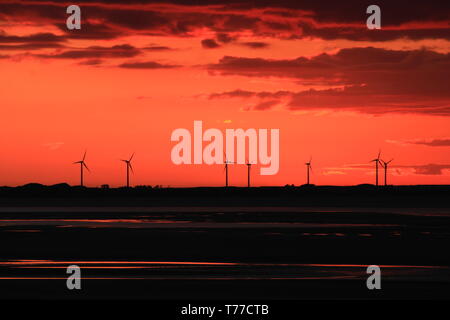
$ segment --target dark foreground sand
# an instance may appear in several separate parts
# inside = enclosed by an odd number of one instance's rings
[[[152,207],[122,207],[118,210],[110,207],[14,207],[1,207],[0,232],[0,298],[5,299],[282,299],[448,299],[450,286],[450,260],[448,252],[450,241],[450,210],[431,208],[321,208],[277,207],[260,209],[253,207]],[[82,269],[82,290],[75,292],[66,289],[66,269],[69,264],[78,264]],[[366,287],[366,267],[373,264],[380,265],[382,270],[382,291],[369,291]]]

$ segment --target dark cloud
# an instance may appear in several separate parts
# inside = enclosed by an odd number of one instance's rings
[[[437,139],[429,140],[415,141],[414,144],[427,145],[427,146],[440,147],[444,146],[445,147],[449,147],[450,145],[450,138],[446,138],[448,139]]]
[[[426,50],[402,51],[368,47],[364,48],[345,48],[334,54],[323,54],[309,58],[301,57],[294,59],[283,59],[277,60],[273,59],[253,58],[225,56],[216,64],[209,65],[209,69],[225,74],[231,74],[249,76],[265,77],[269,76],[278,77],[318,80],[322,79],[329,84],[358,84],[365,83],[381,73],[384,78],[390,72],[409,73],[434,72],[433,76],[439,76],[439,80],[445,83],[445,72],[441,69],[448,67],[450,62],[450,55]],[[428,84],[429,78],[422,84],[429,89],[435,85]],[[444,87],[440,86],[441,89],[449,87],[446,83]]]
[[[8,35],[4,33],[0,33],[0,43],[56,43],[65,41],[64,37],[58,36],[51,33],[39,33],[26,36],[22,36]]]
[[[450,116],[450,107],[448,99],[442,102],[430,96],[426,97],[411,94],[407,95],[391,93],[385,94],[380,90],[371,90],[364,87],[347,87],[343,89],[310,90],[294,93],[291,100],[287,105],[290,110],[330,110],[353,111],[375,115],[393,113],[402,114],[415,113],[432,115],[437,116]],[[420,99],[426,101],[421,103]]]
[[[229,15],[224,17],[216,16],[218,18],[222,19],[223,23],[221,27],[216,26],[217,29],[221,29],[224,31],[233,31],[240,30],[238,31],[246,30],[250,30],[254,29],[257,23],[261,21],[259,18],[251,17],[247,17],[247,16],[243,14],[237,15],[239,14],[232,14],[234,15]]]
[[[218,33],[216,36],[217,41],[221,42],[222,43],[229,43],[235,40],[236,39],[228,34],[224,33]]]
[[[399,113],[425,113],[446,116],[450,116],[450,84],[447,79],[450,68],[450,54],[443,54],[428,50],[397,51],[368,47],[343,49],[335,54],[323,54],[309,58],[301,57],[294,59],[282,60],[225,56],[216,64],[207,66],[211,72],[226,75],[238,75],[252,77],[275,77],[290,78],[302,84],[310,85],[333,86],[332,88],[317,90],[311,89],[298,92],[282,93],[291,97],[288,107],[293,110],[300,109],[348,109],[373,114],[379,114],[388,112]],[[270,93],[254,93],[259,98],[273,99],[274,95],[281,99],[280,92]]]
[[[65,33],[64,37],[67,39],[75,39],[98,40],[102,39],[105,40],[114,39],[126,35],[124,31],[117,28],[114,28],[109,25],[105,24],[91,23],[88,21],[83,21],[82,26],[80,30],[68,30],[65,23],[57,24],[56,25],[59,29]]]
[[[269,44],[264,42],[245,42],[240,44],[254,49],[258,49],[265,48],[269,47]]]
[[[249,91],[238,89],[236,90],[219,93],[214,93],[209,95],[209,99],[224,98],[245,98],[256,97],[264,99],[267,98],[279,98],[292,96],[293,93],[288,91],[266,92],[268,91],[256,92]]]
[[[67,16],[64,4],[58,4],[57,2],[35,3],[30,2],[8,1],[0,2],[0,19],[11,22],[30,20],[36,22],[48,22],[65,20]]]
[[[123,68],[134,69],[163,69],[179,67],[175,65],[170,65],[162,64],[152,61],[147,61],[145,62],[132,62],[120,64],[119,67]]]
[[[326,40],[346,39],[356,41],[388,41],[403,38],[407,38],[412,40],[429,39],[450,39],[450,28],[441,26],[432,28],[423,27],[407,28],[408,27],[391,29],[385,27],[378,30],[368,30],[364,24],[352,26],[337,26],[329,27],[318,24],[314,25],[305,21],[298,24],[302,32],[291,37],[300,39],[308,37],[319,38]]]
[[[47,43],[43,42],[39,43],[40,42],[36,43],[27,43],[23,44],[7,45],[0,45],[0,50],[6,50],[4,51],[15,50],[37,50],[47,48],[63,48],[64,46],[58,43],[51,43],[53,42]]]
[[[79,63],[81,65],[95,66],[100,65],[103,63],[103,60],[99,59],[88,59],[90,60],[86,60]]]
[[[172,48],[165,46],[158,46],[150,45],[152,46],[143,47],[142,50],[151,51],[166,51],[173,50]]]
[[[108,9],[106,10],[99,10],[97,14],[106,20],[110,24],[134,30],[150,30],[159,28],[162,26],[169,26],[171,23],[170,17],[163,14],[155,11],[134,9],[129,10],[121,9],[120,10],[114,9]]]
[[[407,37],[413,39],[438,38],[450,39],[450,31],[448,26],[450,6],[448,1],[431,4],[423,1],[409,1],[403,0],[393,1],[381,0],[376,2],[382,9],[382,30],[367,30],[365,26],[367,6],[373,3],[356,0],[349,0],[344,3],[337,1],[326,1],[306,0],[302,1],[211,1],[202,4],[195,1],[165,1],[164,7],[153,1],[126,2],[122,1],[84,1],[76,3],[82,7],[83,22],[81,30],[67,31],[63,22],[67,16],[64,9],[67,4],[54,1],[21,3],[17,2],[0,3],[0,19],[14,22],[33,21],[37,23],[53,23],[66,33],[66,37],[85,39],[109,39],[138,33],[186,36],[198,30],[208,29],[219,33],[217,41],[223,43],[232,41],[225,35],[231,32],[251,31],[256,35],[289,38],[317,37],[325,39],[341,39],[383,41]]]
[[[361,21],[361,15],[365,21],[367,14],[365,14],[367,6],[376,4],[380,7],[382,15],[382,25],[386,26],[397,25],[413,21],[447,21],[449,17],[450,7],[448,1],[442,1],[428,2],[420,0],[399,0],[395,1],[385,0],[378,0],[374,3],[370,1],[351,0],[343,2],[333,1],[321,1],[307,0],[298,5],[307,10],[312,10],[318,22],[357,22]]]
[[[267,100],[269,101],[264,101],[257,104],[250,109],[255,110],[261,111],[268,110],[272,109],[275,105],[279,104],[279,101],[277,100]]]
[[[116,45],[111,47],[93,46],[81,49],[71,50],[65,51],[61,53],[53,54],[40,54],[35,56],[42,58],[65,59],[103,58],[127,58],[136,56],[141,54],[141,50],[125,43],[124,45]]]
[[[450,5],[448,1],[438,1],[428,2],[421,0],[378,0],[374,3],[373,1],[349,0],[345,1],[325,0],[318,1],[316,0],[268,0],[248,1],[234,0],[230,1],[226,0],[218,1],[208,1],[212,4],[222,4],[232,7],[236,4],[239,4],[238,8],[245,10],[253,8],[270,8],[269,11],[276,12],[281,16],[287,16],[292,15],[293,10],[309,11],[319,22],[359,22],[367,17],[366,12],[366,8],[373,3],[379,5],[382,11],[382,17],[384,25],[396,25],[407,22],[414,21],[427,21],[431,20],[440,21],[449,21]],[[170,3],[174,3],[192,5],[198,4],[197,0],[188,1],[178,0],[180,1],[165,1]]]
[[[233,91],[221,93],[214,93],[209,96],[210,99],[223,98],[255,98],[264,102],[270,99],[277,99],[279,104],[285,104],[287,108],[294,111],[296,110],[315,111],[322,110],[351,111],[375,115],[387,114],[389,113],[406,114],[410,113],[434,115],[435,116],[450,116],[450,107],[448,102],[442,106],[436,104],[432,97],[428,98],[428,104],[417,104],[415,95],[409,97],[401,95],[397,96],[393,94],[388,95],[369,93],[349,93],[344,89],[339,89],[317,90],[310,89],[305,91],[295,92],[286,91],[268,92]],[[352,91],[350,86],[349,91]]]
[[[396,144],[404,145],[411,144],[418,145],[422,145],[434,147],[450,147],[450,138],[441,138],[437,139],[425,139],[405,140],[399,140],[401,141],[395,140],[388,140],[388,142]]]
[[[227,92],[219,93],[214,93],[210,95],[209,96],[210,99],[221,98],[233,98],[237,97],[242,98],[246,98],[255,96],[256,93],[254,92],[237,89],[237,90]]]
[[[313,60],[302,57],[291,60],[278,60],[258,58],[235,57],[231,56],[225,56],[216,64],[212,64],[208,66],[209,70],[217,71],[225,75],[239,75],[261,77],[267,77],[271,76],[280,77],[289,77],[294,78],[302,76],[304,78],[317,78],[318,76],[323,74],[327,67],[332,62],[324,61],[321,58]]]
[[[441,175],[443,174],[443,170],[448,170],[450,169],[450,165],[429,164],[428,164],[426,165],[410,166],[410,168],[414,169],[416,174],[423,175]]]
[[[450,5],[448,1],[438,1],[428,2],[420,0],[398,0],[394,1],[388,0],[367,1],[355,0],[340,1],[328,0],[316,1],[318,0],[282,0],[278,1],[274,0],[263,0],[259,1],[247,1],[248,7],[253,7],[284,8],[286,11],[279,10],[278,14],[289,14],[292,9],[308,11],[320,22],[336,22],[347,23],[365,21],[367,16],[366,9],[369,5],[376,4],[381,8],[383,25],[397,25],[412,21],[445,21],[449,20]]]
[[[201,41],[202,47],[210,49],[217,48],[221,46],[213,39],[205,39]]]

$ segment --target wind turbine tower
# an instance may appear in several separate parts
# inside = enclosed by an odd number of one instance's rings
[[[131,168],[132,173],[134,173],[133,168],[131,162],[134,156],[134,152],[128,160],[120,160],[123,161],[126,165],[126,185],[128,189],[130,187],[129,178],[129,172]]]
[[[233,164],[235,162],[228,161],[226,155],[224,155],[225,159],[225,163],[224,161],[225,166],[224,169],[226,177],[226,182],[225,186],[228,187],[228,166],[229,164]]]
[[[305,164],[307,168],[307,185],[310,185],[310,171],[312,171],[311,163],[312,161],[312,157],[310,157],[310,160],[306,163]]]
[[[381,150],[380,150],[376,159],[371,160],[371,162],[375,162],[376,170],[376,186],[380,185],[379,184],[378,173],[378,168],[379,164],[381,164],[380,158],[381,154]]]
[[[251,163],[247,161],[246,165],[248,170],[246,171],[248,171],[247,174],[248,172],[247,176],[248,188],[250,188],[251,182],[250,184],[250,179],[251,169],[252,163]]]
[[[386,162],[380,159],[381,162],[383,167],[384,167],[384,185],[387,186],[387,172],[389,163],[390,163],[395,159],[392,159]]]
[[[86,150],[83,156],[82,160],[74,162],[73,164],[80,164],[80,186],[84,187],[83,174],[83,169],[86,168],[90,173],[90,171],[85,162],[86,154]]]

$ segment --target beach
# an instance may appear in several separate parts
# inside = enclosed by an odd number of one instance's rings
[[[450,265],[448,251],[450,240],[450,211],[443,208],[415,208],[249,207],[117,207],[5,206],[0,208],[0,237],[1,245],[0,278],[0,298],[5,299],[242,299],[250,297],[254,299],[361,299],[368,298],[391,299],[443,299],[450,285]],[[67,268],[70,264],[81,267],[82,290],[77,293],[66,288]],[[366,286],[368,265],[380,265],[382,277],[382,290],[369,291]]]

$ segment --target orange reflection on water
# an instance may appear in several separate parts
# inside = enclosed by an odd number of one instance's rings
[[[0,266],[15,266],[18,268],[65,268],[65,265],[75,264],[80,265],[88,265],[82,268],[97,268],[93,265],[102,265],[98,268],[113,268],[121,269],[148,268],[152,266],[170,265],[179,266],[253,266],[276,267],[310,267],[333,268],[367,268],[369,265],[361,264],[314,264],[292,263],[253,263],[231,262],[203,262],[181,261],[88,261],[84,260],[76,261],[35,260],[10,260],[0,262]],[[449,266],[417,265],[377,265],[381,268],[409,268],[432,269],[449,269]]]
[[[41,265],[64,264],[77,264],[81,265],[86,264],[110,264],[115,265],[130,264],[153,265],[216,265],[220,266],[227,265],[239,265],[239,263],[233,263],[211,262],[197,262],[175,261],[65,261],[43,260],[14,260],[8,261],[0,262],[0,266],[3,265]]]

